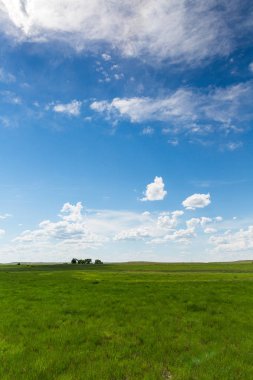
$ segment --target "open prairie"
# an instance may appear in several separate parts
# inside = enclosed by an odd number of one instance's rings
[[[161,380],[165,379],[178,380],[248,380],[253,378],[253,263],[249,262],[220,264],[148,264],[142,263],[91,265],[0,265],[0,380]]]

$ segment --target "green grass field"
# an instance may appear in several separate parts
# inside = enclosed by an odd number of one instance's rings
[[[253,379],[253,263],[214,264],[116,264],[96,266],[72,265],[38,265],[30,266],[0,265],[0,380],[7,380],[144,380],[249,380]]]

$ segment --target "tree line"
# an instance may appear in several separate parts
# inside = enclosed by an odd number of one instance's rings
[[[93,264],[92,259],[89,258],[85,259],[80,259],[74,258],[71,260],[71,264]],[[94,262],[94,264],[103,264],[103,262],[101,260],[97,259]]]

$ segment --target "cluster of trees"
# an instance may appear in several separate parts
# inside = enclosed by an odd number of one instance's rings
[[[72,264],[92,264],[92,262],[93,264],[92,259],[89,258],[85,259],[79,259],[73,258],[71,261]],[[97,259],[94,261],[94,264],[103,264],[103,262],[101,260]]]

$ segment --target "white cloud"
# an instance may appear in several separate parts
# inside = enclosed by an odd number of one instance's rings
[[[240,11],[238,0],[233,1],[233,6],[217,7],[216,0],[198,0],[191,2],[184,0],[141,0],[137,1],[129,0],[123,0],[119,2],[107,2],[100,0],[60,0],[29,0],[2,0],[2,18],[4,22],[2,27],[5,32],[14,35],[17,40],[32,40],[38,42],[61,40],[66,42],[77,50],[90,49],[100,45],[108,44],[120,51],[127,56],[149,56],[155,59],[169,58],[174,61],[200,62],[205,58],[218,55],[223,56],[231,52],[236,45],[236,28],[242,32],[247,33],[247,23],[244,16],[243,23],[238,15]],[[9,22],[4,14],[3,8],[8,13]]]
[[[97,249],[100,257],[101,252],[107,252],[107,258],[112,260],[113,251],[115,253],[114,260],[122,259],[121,251],[126,253],[125,249],[140,250],[160,244],[159,253],[161,249],[167,252],[163,258],[169,261],[171,256],[165,256],[170,252],[186,248],[192,251],[192,256],[187,259],[193,259],[196,246],[200,249],[205,248],[208,242],[215,248],[211,252],[246,250],[253,247],[253,226],[234,232],[228,229],[230,225],[225,226],[217,223],[217,217],[212,218],[205,216],[185,220],[185,215],[183,210],[156,212],[140,212],[84,209],[81,201],[74,204],[68,202],[63,205],[56,220],[44,220],[34,229],[26,230],[21,233],[11,242],[0,250],[12,257],[11,261],[21,260],[21,257],[29,257],[29,260],[35,261],[39,259],[48,261],[67,260],[74,256],[83,257],[87,254],[94,258],[93,251]],[[5,231],[0,229],[0,236],[4,235]],[[224,226],[227,230],[223,234]]]
[[[169,242],[176,242],[182,244],[189,244],[192,238],[196,237],[195,229],[193,228],[190,229],[188,228],[184,229],[172,230],[167,233],[167,234],[160,236],[156,237],[149,241],[150,244],[165,244]]]
[[[5,231],[4,229],[0,229],[0,238],[4,236],[6,232]]]
[[[148,229],[142,228],[136,228],[134,229],[124,230],[114,236],[116,237],[112,238],[117,241],[124,240],[142,240],[146,238],[151,237],[150,232]]]
[[[75,204],[65,203],[62,208],[59,215],[59,220],[55,221],[45,220],[38,224],[38,228],[31,230],[26,230],[16,237],[13,243],[17,251],[27,252],[27,250],[43,252],[46,248],[49,252],[61,251],[62,253],[67,254],[76,252],[78,254],[87,248],[92,249],[110,244],[116,244],[116,242],[131,241],[143,241],[144,244],[165,244],[172,242],[185,244],[196,236],[194,228],[185,228],[185,224],[182,218],[185,213],[181,210],[169,211],[157,213],[146,212],[142,213],[125,211],[101,210],[85,210],[85,216],[82,211],[83,209],[81,202]]]
[[[0,215],[0,220],[4,220],[12,216],[11,214],[7,213],[3,214]]]
[[[143,135],[145,135],[150,136],[154,134],[154,128],[150,127],[145,127],[144,129],[143,127],[142,134]]]
[[[145,201],[154,201],[163,200],[165,197],[167,193],[167,192],[164,188],[165,186],[162,177],[157,177],[157,175],[154,179],[154,182],[151,183],[147,185],[146,190],[144,194],[145,196],[140,200]]]
[[[27,230],[21,233],[15,240],[16,243],[27,244],[46,245],[58,247],[64,246],[68,246],[68,249],[71,249],[71,245],[75,249],[95,248],[95,247],[100,245],[108,239],[106,237],[97,235],[89,230],[86,219],[82,214],[82,205],[80,201],[75,205],[68,203],[64,204],[59,215],[60,220],[56,222],[52,222],[49,220],[45,220],[40,223],[37,229],[33,230]]]
[[[212,218],[206,217],[201,217],[200,219],[200,223],[202,227],[206,225],[207,224],[212,222]]]
[[[191,219],[186,221],[186,224],[188,228],[196,228],[197,226],[201,226],[203,229],[206,225],[207,224],[212,222],[212,219],[208,217],[201,217],[199,218],[191,218]]]
[[[234,151],[242,147],[243,143],[240,141],[238,142],[229,142],[223,145],[223,149],[231,151]]]
[[[116,118],[120,117],[125,118],[129,118],[131,122],[139,123],[151,120],[160,121],[166,121],[174,119],[194,120],[196,118],[194,109],[195,107],[191,90],[180,89],[166,98],[159,98],[155,99],[147,97],[121,98],[114,98],[111,102],[103,101],[96,101],[91,104],[91,109],[99,112],[103,112],[112,117]]]
[[[142,213],[142,215],[148,218],[148,216],[149,218],[151,214],[150,213],[150,212],[146,211]]]
[[[211,203],[210,195],[209,193],[207,194],[194,194],[186,198],[182,203],[182,204],[186,209],[190,210],[194,210],[197,208],[203,208],[207,206]]]
[[[82,220],[82,211],[83,207],[81,202],[79,202],[74,205],[73,205],[68,202],[63,205],[60,216],[63,220],[70,222],[81,222]]]
[[[53,105],[52,110],[58,113],[63,113],[67,114],[71,116],[79,116],[80,114],[81,107],[82,103],[81,101],[74,100],[69,103],[64,104],[58,103],[60,104]]]
[[[226,231],[223,235],[213,236],[210,237],[209,242],[214,245],[216,251],[237,252],[253,249],[253,226],[251,225],[245,229],[240,229],[239,231],[231,232],[230,230]]]
[[[135,223],[135,227],[122,230],[114,236],[114,240],[119,241],[142,240],[146,242],[146,244],[167,244],[170,242],[175,242],[185,244],[189,242],[195,235],[195,228],[185,228],[179,227],[183,224],[180,218],[185,213],[181,210],[177,210],[170,212],[163,212],[156,214],[149,214],[149,219],[144,219],[139,223]]]
[[[115,75],[114,73],[114,78],[115,80],[119,80],[124,79],[124,74],[122,73],[116,73]]]
[[[100,112],[106,112],[108,107],[108,105],[107,101],[95,101],[91,103],[90,108],[95,111]]]
[[[163,213],[158,217],[157,222],[157,226],[160,228],[165,229],[170,229],[175,228],[178,224],[178,220],[184,213],[184,212],[180,210],[177,210],[170,213]]]
[[[217,232],[217,230],[216,229],[211,227],[208,227],[204,229],[204,233],[208,234],[212,234]]]
[[[13,92],[6,90],[5,91],[1,91],[0,93],[2,96],[3,101],[10,104],[18,105],[22,103],[22,99],[17,95]]]
[[[101,55],[104,61],[110,61],[111,60],[111,56],[109,54],[105,53],[104,53]]]
[[[169,144],[173,146],[177,146],[179,143],[178,139],[169,139],[168,141],[168,145]]]
[[[195,135],[205,136],[206,135],[221,133],[229,140],[226,144],[223,144],[223,148],[230,150],[238,149],[242,145],[237,136],[241,132],[249,127],[249,120],[253,120],[252,107],[249,99],[253,98],[253,81],[248,82],[221,88],[212,89],[207,93],[201,93],[198,89],[180,88],[166,96],[158,98],[144,97],[122,98],[115,98],[111,101],[102,100],[91,103],[90,108],[95,111],[103,115],[107,118],[116,121],[123,119],[128,119],[133,123],[159,122],[162,126],[162,134],[183,133],[188,134],[189,132]],[[178,142],[177,138],[168,141],[176,145]],[[163,128],[165,123],[170,123],[170,127]],[[236,137],[235,142],[231,138],[233,133]]]
[[[200,218],[191,218],[190,220],[186,221],[187,227],[190,228],[196,228],[200,223]]]

